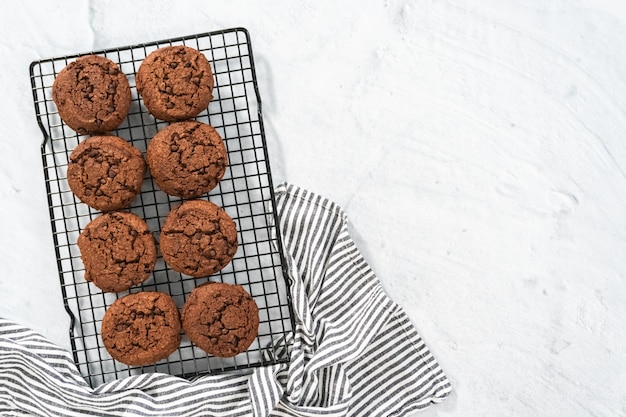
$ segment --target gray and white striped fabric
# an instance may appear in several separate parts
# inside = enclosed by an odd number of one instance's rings
[[[16,324],[0,319],[0,413],[4,415],[73,416],[77,415],[138,416],[366,416],[394,417],[402,416],[444,400],[451,391],[451,384],[401,308],[385,295],[378,280],[356,247],[348,232],[346,215],[335,203],[290,184],[282,184],[276,188],[277,209],[289,274],[293,278],[292,294],[296,323],[293,339],[282,341],[289,347],[290,363],[257,369],[247,374],[230,374],[204,377],[191,381],[163,374],[145,374],[107,383],[92,390],[80,376],[69,354],[37,334]]]

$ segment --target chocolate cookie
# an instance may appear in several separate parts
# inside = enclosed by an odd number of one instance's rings
[[[245,351],[252,343],[258,334],[259,319],[258,308],[254,300],[241,286],[222,283],[207,283],[196,288],[191,292],[182,310],[181,317],[183,329],[193,343],[201,349],[215,356],[224,357],[231,357]]]
[[[181,338],[180,334],[181,326],[178,309],[172,298],[168,294],[157,292],[140,292],[127,295],[115,301],[106,311],[102,321],[101,334],[105,348],[114,359],[127,365],[138,366],[148,365],[166,358],[178,348]]]
[[[160,241],[160,248],[165,261],[173,270],[195,277],[203,277],[208,276],[224,268],[232,259],[236,252],[238,246],[236,224],[222,208],[210,202],[202,200],[190,200],[173,209],[168,215],[161,230]]]
[[[141,152],[125,140],[114,136],[93,136],[79,143],[71,153],[67,171],[67,179],[71,190],[81,201],[93,208],[103,211],[117,210],[129,206],[140,191],[147,166]]]
[[[184,120],[195,116],[207,108],[213,96],[214,81],[211,67],[206,57],[198,50],[184,46],[171,46],[155,50],[145,58],[136,74],[136,87],[150,113],[159,119],[167,121]]]
[[[67,125],[80,134],[108,132],[118,127],[127,115],[131,100],[131,93],[127,77],[114,62],[102,56],[91,55],[78,58],[60,71],[53,84],[52,91],[52,97],[58,109],[59,115]]]
[[[224,175],[228,161],[227,153],[224,142],[217,131],[210,125],[194,121],[183,121],[172,124],[158,132],[150,141],[147,152],[147,160],[152,175],[160,189],[168,194],[185,198],[196,198],[208,192],[215,187]]]
[[[80,234],[77,242],[85,269],[85,279],[92,282],[105,292],[121,292],[146,280],[152,272],[156,262],[157,252],[154,238],[146,223],[135,214],[123,212],[111,212],[100,216],[91,221]]]

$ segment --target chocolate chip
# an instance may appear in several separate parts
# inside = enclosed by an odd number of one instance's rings
[[[173,90],[171,86],[168,86],[165,88],[165,92],[168,94],[172,94],[173,92]]]
[[[212,258],[214,258],[217,254],[215,250],[213,249],[211,249],[209,253],[209,256]]]
[[[138,232],[137,231],[133,229],[133,230],[130,231],[130,235],[133,236],[137,236],[138,234]]]
[[[84,192],[85,197],[86,196],[90,196],[92,193],[90,189],[86,189]]]
[[[218,339],[216,338],[212,338],[210,339],[211,343],[216,344],[218,343]]]
[[[102,196],[103,194],[103,192],[99,189],[95,191],[95,195],[98,196]]]
[[[170,68],[174,69],[177,68],[178,64],[177,62],[172,62],[169,64]]]
[[[198,232],[194,234],[194,238],[196,239],[200,239],[202,236],[203,235],[199,232]]]
[[[100,178],[99,181],[100,184],[106,184],[107,182],[108,181],[104,178]]]
[[[108,106],[110,107],[107,107],[107,112],[109,113],[113,113],[115,110],[116,109],[112,106]]]
[[[124,331],[126,328],[127,327],[121,324],[118,324],[116,327],[116,331],[119,332]]]
[[[193,79],[192,77],[190,81],[194,84],[199,85],[200,81],[201,80],[197,77],[194,77]]]
[[[184,65],[185,68],[187,68],[191,67],[191,63],[190,62],[186,62]]]
[[[179,148],[178,145],[174,144],[173,143],[170,147],[170,150],[173,152],[177,152]]]
[[[166,108],[168,109],[172,109],[174,107],[174,103],[173,102],[169,102],[166,104]]]
[[[118,174],[118,172],[112,168],[110,169],[109,169],[108,173],[108,177],[113,178],[115,178]]]
[[[86,90],[87,93],[92,93],[94,89],[93,85],[89,85]]]
[[[163,314],[162,313],[162,311],[158,308],[155,307],[154,310],[154,314],[159,315]]]

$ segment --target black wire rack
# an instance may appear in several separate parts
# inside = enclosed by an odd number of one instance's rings
[[[276,215],[273,186],[261,112],[261,107],[249,33],[243,27],[36,61],[29,66],[36,117],[44,137],[41,150],[52,230],[64,304],[71,320],[70,335],[73,356],[81,374],[93,387],[124,377],[151,372],[160,372],[187,378],[285,362],[289,360],[285,343],[294,326],[289,287]],[[71,191],[66,180],[66,171],[70,153],[83,137],[62,122],[52,99],[52,86],[57,73],[77,57],[92,54],[104,56],[117,63],[128,78],[131,86],[132,100],[128,117],[113,134],[126,139],[145,154],[149,140],[156,132],[169,124],[153,118],[143,106],[135,87],[135,75],[143,59],[152,51],[169,45],[185,45],[202,51],[212,65],[215,79],[214,98],[207,109],[195,118],[216,128],[224,140],[229,155],[229,166],[223,179],[205,198],[221,206],[237,222],[239,247],[231,263],[221,271],[207,278],[197,279],[175,272],[166,265],[159,252],[154,274],[142,284],[122,293],[104,293],[84,279],[84,268],[76,242],[81,231],[93,219],[101,214],[78,200]],[[116,299],[130,292],[159,291],[170,294],[181,309],[190,291],[207,280],[242,285],[254,298],[259,308],[260,320],[258,336],[248,350],[232,358],[214,357],[195,347],[184,334],[179,349],[168,358],[151,366],[131,367],[113,360],[105,349],[100,336],[101,321],[105,311]],[[158,241],[161,226],[169,211],[183,201],[159,190],[148,172],[144,179],[141,193],[128,210],[142,217],[147,223]]]

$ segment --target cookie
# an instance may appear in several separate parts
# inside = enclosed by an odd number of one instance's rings
[[[181,328],[180,318],[178,308],[170,295],[159,292],[140,292],[127,295],[115,301],[106,311],[102,321],[101,330],[101,335],[105,348],[114,359],[122,363],[133,366],[140,366],[152,364],[166,358],[179,347],[181,338],[180,334]]]
[[[194,289],[189,296],[182,309],[181,318],[183,328],[188,337],[196,346],[210,354],[221,357],[232,357],[248,349],[258,334],[259,318],[258,308],[254,300],[241,286],[222,283],[207,283]]]
[[[135,80],[137,89],[148,111],[158,119],[169,121],[184,120],[195,116],[207,108],[213,96],[214,80],[210,64],[206,57],[198,50],[184,46],[169,46],[154,51],[145,58],[138,69]]]
[[[147,165],[141,152],[125,140],[115,136],[93,136],[79,143],[71,153],[67,171],[67,180],[71,190],[82,202],[98,210],[105,211],[118,210],[129,206],[140,191]]]
[[[183,121],[172,124],[161,130],[151,139],[147,151],[147,160],[152,176],[161,190],[171,195],[186,198],[196,198],[212,190],[223,177],[228,163],[228,157],[224,142],[217,131],[210,125],[194,121]]]
[[[223,209],[213,203],[202,200],[190,200],[173,209],[166,218],[160,234],[160,248],[165,262],[174,270],[197,278],[211,275],[227,266],[235,255],[238,245],[236,224]]]
[[[52,89],[52,97],[57,107],[60,117],[67,125],[80,134],[109,132],[118,127],[127,116],[131,100],[130,86],[126,76],[113,61],[101,56],[91,55],[78,58],[61,70],[55,79]]]
[[[85,279],[92,282],[104,292],[122,292],[145,281],[151,274],[155,266],[157,254],[155,239],[144,220],[132,213],[120,212],[110,212],[102,215],[89,222],[79,236],[77,243],[85,269]]]

